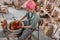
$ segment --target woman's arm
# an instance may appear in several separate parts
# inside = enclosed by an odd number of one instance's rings
[[[21,28],[32,28],[32,26],[24,26]]]
[[[21,18],[20,21],[24,19],[26,16],[25,16]]]
[[[28,14],[27,12],[26,15],[20,19],[20,21],[24,19]]]

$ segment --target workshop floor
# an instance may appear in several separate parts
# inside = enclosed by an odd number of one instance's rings
[[[16,20],[17,18],[18,20],[26,14],[26,11],[24,10],[17,10],[13,8],[9,8],[9,13],[10,13],[15,16]],[[40,28],[39,30],[39,40],[52,40],[52,39],[44,35],[42,30]],[[38,40],[38,32],[36,30],[35,32],[34,30],[33,35],[31,40]],[[7,40],[6,37],[1,37],[1,33],[0,35],[0,40]],[[12,38],[11,40],[13,40]],[[14,40],[15,40],[15,39],[14,38]]]

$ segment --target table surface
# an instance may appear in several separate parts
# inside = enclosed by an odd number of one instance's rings
[[[3,19],[3,15],[5,20],[6,19],[9,24],[11,22],[14,21],[14,19],[18,20],[23,17],[26,13],[26,10],[17,10],[13,8],[8,7],[10,8],[8,8],[9,13],[8,14],[4,14],[0,13],[0,20]],[[0,37],[4,37],[4,35],[2,27],[0,25]],[[1,24],[1,23],[0,22],[0,24]]]

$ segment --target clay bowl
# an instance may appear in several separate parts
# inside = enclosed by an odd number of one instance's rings
[[[9,23],[8,28],[8,30],[15,34],[19,34],[21,32],[22,28],[23,24],[24,26],[23,22],[17,22],[17,24],[14,20],[14,22]],[[19,28],[19,26],[20,26],[20,27]]]

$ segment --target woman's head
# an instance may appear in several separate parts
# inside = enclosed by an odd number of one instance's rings
[[[36,4],[35,3],[33,0],[30,0],[26,5],[26,9],[31,12],[33,12],[35,9]]]

